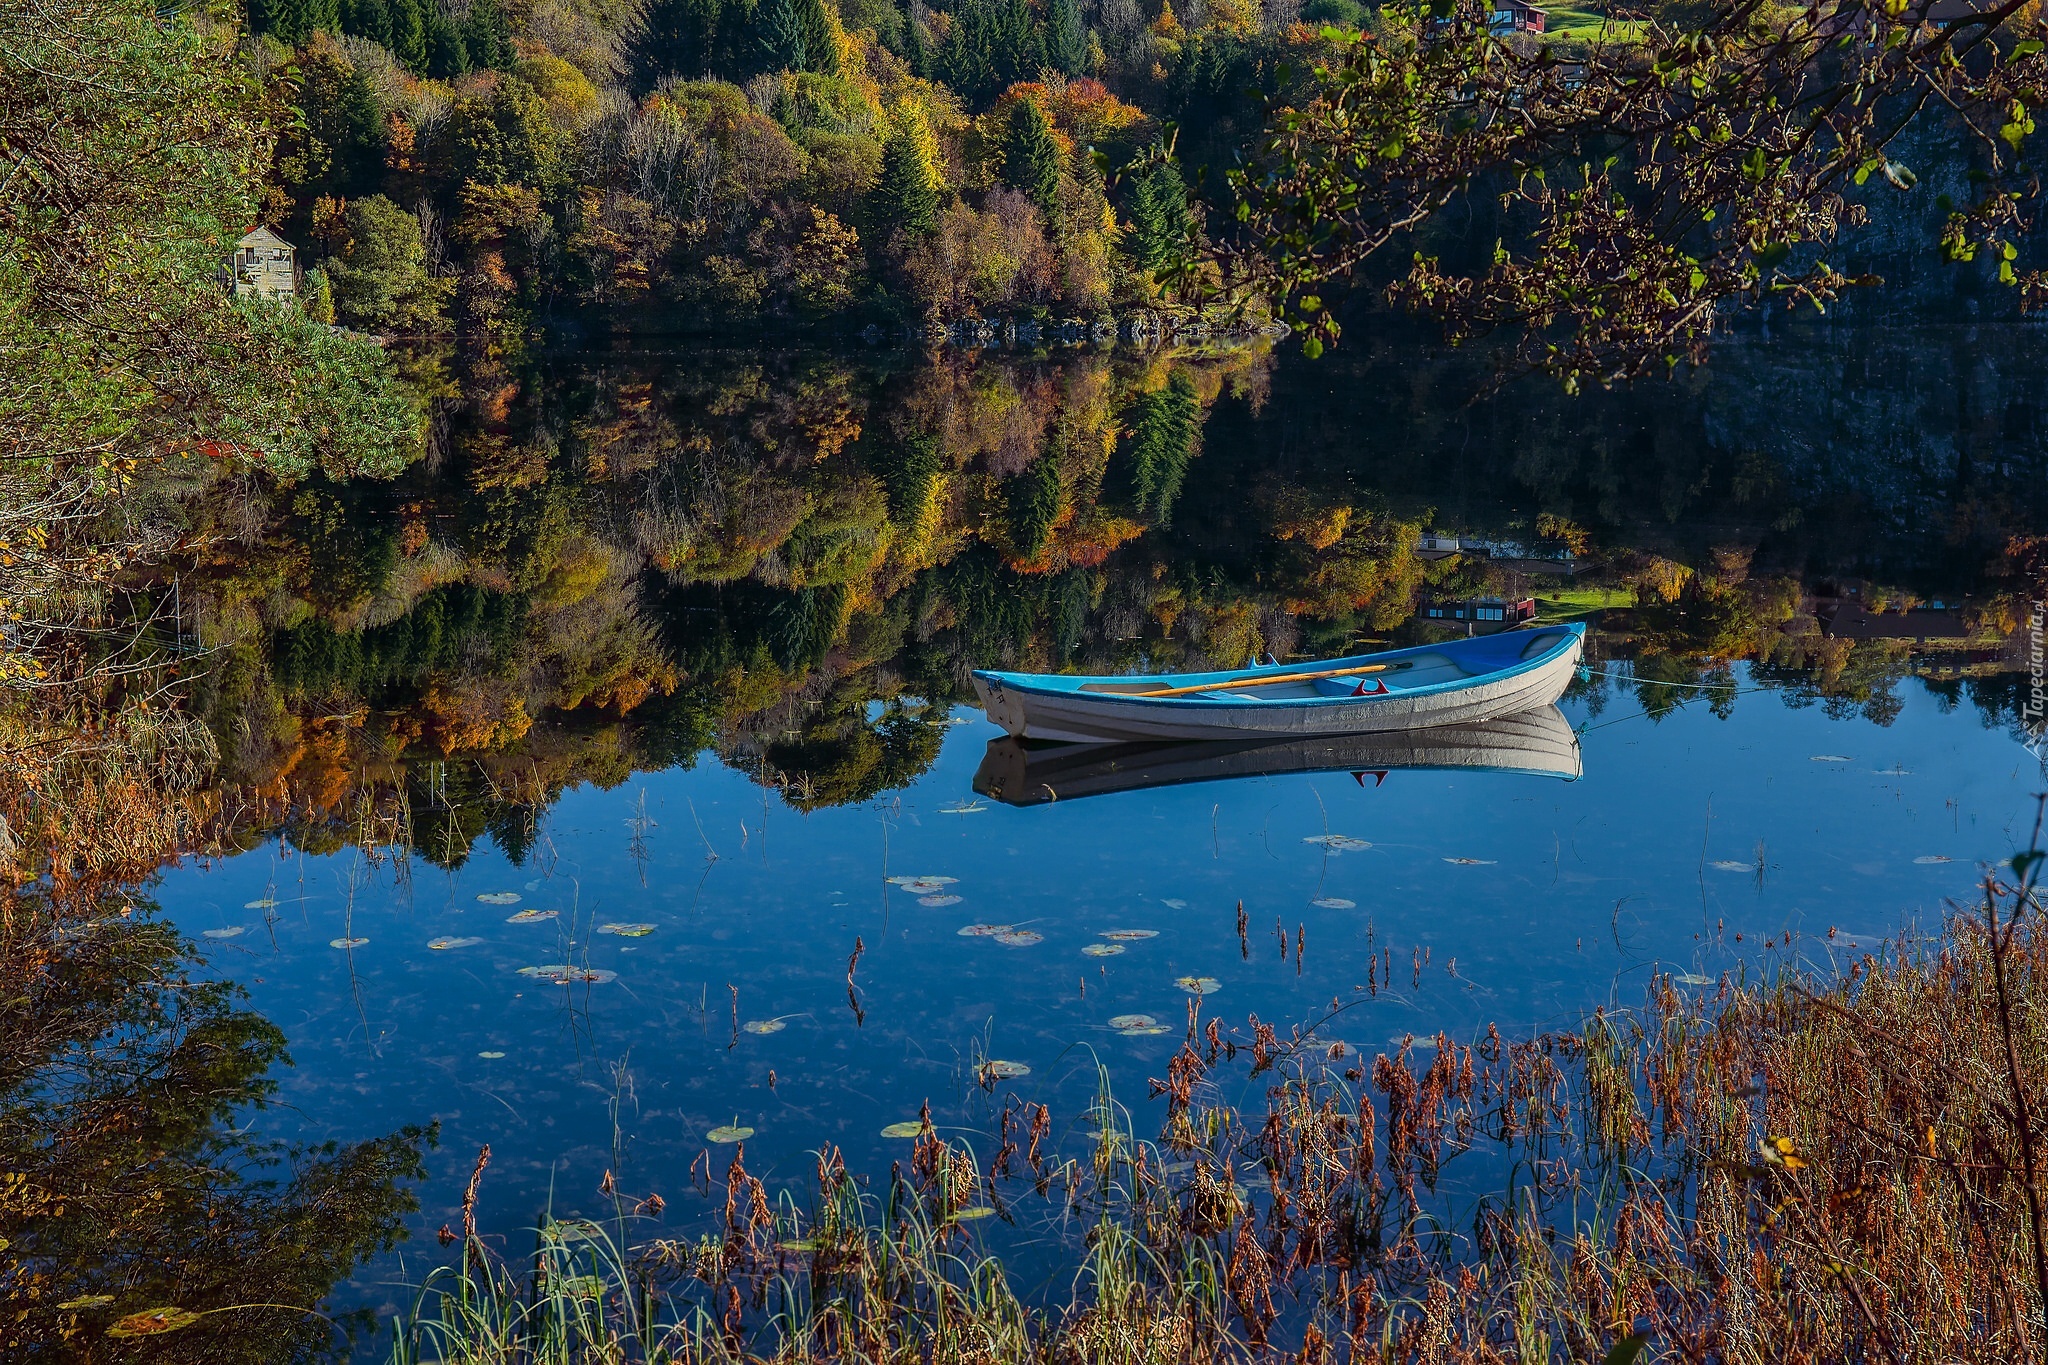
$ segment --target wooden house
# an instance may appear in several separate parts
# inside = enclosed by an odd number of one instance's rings
[[[1464,623],[1469,634],[1488,634],[1512,628],[1535,617],[1536,605],[1533,597],[1512,601],[1498,597],[1489,596],[1466,599],[1425,602],[1422,614],[1425,619],[1446,624]]]
[[[228,263],[230,291],[237,297],[253,296],[277,300],[296,299],[298,282],[294,247],[266,227],[257,226],[240,239]]]
[[[1520,33],[1540,34],[1546,31],[1546,12],[1525,0],[1494,0],[1489,13],[1489,30],[1497,34]]]

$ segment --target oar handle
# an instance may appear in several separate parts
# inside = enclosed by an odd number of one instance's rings
[[[1382,663],[1341,669],[1313,671],[1245,678],[1218,683],[1179,686],[1147,692],[1123,694],[1127,696],[1158,698],[1247,687],[1356,676],[1409,667],[1407,660],[1392,664]]]

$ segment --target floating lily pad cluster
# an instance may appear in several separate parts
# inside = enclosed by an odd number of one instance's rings
[[[963,898],[947,889],[958,884],[958,879],[950,876],[928,875],[910,876],[894,876],[884,879],[890,884],[895,885],[919,897],[919,903],[924,906],[938,908],[960,903]]]
[[[443,951],[467,948],[481,944],[484,940],[479,937],[440,936],[428,941],[426,946],[432,950]]]
[[[557,918],[559,911],[552,909],[527,908],[516,912],[507,918],[506,923],[530,923]]]
[[[614,971],[578,967],[572,964],[543,964],[516,969],[518,975],[548,981],[561,985],[592,984],[605,984],[616,980],[618,974]]]
[[[1303,843],[1321,846],[1333,853],[1352,851],[1363,851],[1374,847],[1370,842],[1346,835],[1325,833],[1320,835],[1305,836]]]
[[[1171,1032],[1170,1028],[1152,1016],[1144,1014],[1123,1014],[1111,1018],[1107,1024],[1112,1030],[1124,1036],[1133,1037],[1162,1035]]]

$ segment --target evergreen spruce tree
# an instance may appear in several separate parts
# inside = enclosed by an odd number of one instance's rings
[[[1167,524],[1200,433],[1199,408],[1193,383],[1184,371],[1176,369],[1165,388],[1144,395],[1136,405],[1137,415],[1127,451],[1129,487],[1134,508],[1159,526]]]
[[[393,47],[391,16],[386,0],[342,0],[339,10],[340,27],[345,33],[370,39],[387,48]]]
[[[1052,0],[1044,30],[1044,57],[1047,65],[1071,77],[1079,77],[1086,73],[1088,62],[1088,34],[1083,22],[1078,0]]]
[[[909,135],[899,131],[887,141],[880,175],[866,202],[875,240],[885,240],[898,229],[916,236],[934,230],[939,198],[921,153]]]
[[[428,74],[438,79],[448,79],[465,74],[473,68],[463,34],[430,0],[426,0],[428,32],[426,41]]]
[[[1063,505],[1063,491],[1059,476],[1058,461],[1048,449],[1025,471],[1007,480],[1003,486],[1005,516],[1013,548],[1024,559],[1034,559],[1043,551]]]
[[[426,75],[429,60],[428,25],[422,4],[430,4],[432,0],[390,0],[388,7],[392,51],[405,66],[416,75]]]
[[[794,0],[794,12],[803,32],[806,62],[800,69],[836,76],[839,71],[839,55],[823,0]]]
[[[904,58],[912,73],[921,78],[929,79],[932,74],[932,56],[927,33],[913,13],[906,17],[905,29]]]
[[[1044,113],[1033,100],[1019,98],[1012,108],[1006,124],[1002,143],[1003,161],[1002,177],[1005,182],[1030,197],[1050,218],[1056,206],[1060,165],[1059,149]]]
[[[761,49],[769,70],[801,71],[807,69],[808,51],[804,25],[793,0],[764,0],[756,11]]]
[[[1125,239],[1125,250],[1140,266],[1155,272],[1184,257],[1189,248],[1194,223],[1185,184],[1172,158],[1164,157],[1150,164],[1134,181],[1130,207],[1131,229]]]

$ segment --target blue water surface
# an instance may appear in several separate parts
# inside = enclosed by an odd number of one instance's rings
[[[879,1133],[927,1105],[949,1135],[990,1134],[1002,1094],[1050,1105],[1062,1140],[1077,1147],[1101,1066],[1144,1135],[1159,1115],[1145,1088],[1179,1044],[1190,998],[1177,977],[1214,978],[1202,1012],[1242,1029],[1248,1016],[1373,1051],[1416,1037],[1573,1028],[1594,1008],[1636,1005],[1657,970],[1700,979],[1789,961],[1834,964],[1907,925],[1937,925],[1948,899],[1969,897],[1979,867],[2024,843],[2042,771],[2010,735],[1908,683],[1891,724],[1837,716],[1747,684],[1725,719],[1696,702],[1652,722],[1620,691],[1595,716],[1581,700],[1564,707],[1583,734],[1580,780],[1470,771],[1329,772],[1166,787],[1020,808],[975,799],[970,781],[996,729],[962,708],[937,762],[912,788],[861,806],[801,813],[712,756],[608,790],[574,789],[549,811],[524,866],[484,843],[457,873],[352,849],[311,858],[280,844],[164,876],[160,901],[184,931],[241,931],[211,941],[212,963],[288,1034],[292,1059],[266,1128],[296,1141],[348,1140],[431,1119],[442,1125],[411,1248],[367,1268],[343,1296],[394,1308],[436,1250],[422,1235],[452,1220],[478,1147],[493,1149],[480,1212],[485,1229],[515,1247],[540,1213],[611,1215],[601,1179],[669,1206],[646,1230],[674,1235],[704,1226],[690,1175],[721,1125],[747,1126],[746,1164],[777,1188],[801,1190],[824,1143],[879,1177],[910,1148]],[[616,980],[560,986],[517,969],[561,962],[617,974]],[[977,922],[1027,928],[1043,941],[1015,947],[957,932]],[[973,1071],[987,1057],[1031,1068],[987,1093]],[[1137,1012],[1173,1027],[1162,1035],[1122,1036],[1105,1021]],[[1157,931],[1104,958],[1081,952],[1122,928]],[[952,877],[935,906],[887,877]],[[1305,840],[1332,832],[1372,845],[1338,852]],[[655,926],[641,938],[592,932],[617,921]],[[1242,1103],[1255,1107],[1266,1081],[1246,1081]],[[467,947],[429,949],[441,937],[480,939]]]

